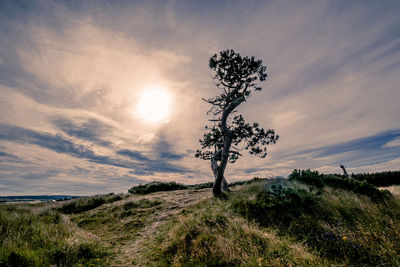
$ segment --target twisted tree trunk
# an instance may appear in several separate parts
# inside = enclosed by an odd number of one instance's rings
[[[232,141],[232,136],[231,132],[227,126],[227,120],[231,112],[245,100],[245,96],[243,96],[236,99],[230,103],[224,110],[221,117],[221,128],[223,136],[223,148],[218,151],[214,156],[218,153],[221,153],[220,160],[221,161],[219,165],[215,163],[218,168],[212,165],[213,173],[215,168],[217,174],[214,183],[213,190],[213,194],[217,196],[222,194],[222,188],[223,180],[225,180],[224,183],[227,189],[227,183],[225,179],[224,174],[229,157],[229,153]]]
[[[216,187],[218,174],[219,166],[217,161],[221,158],[222,150],[221,148],[219,151],[217,151],[211,159],[211,167],[214,177],[214,183],[213,188],[215,188]],[[224,176],[223,177],[221,186],[221,191],[229,191],[228,184]]]
[[[345,166],[344,165],[340,165],[340,167],[343,171],[344,175],[349,178],[351,177],[348,173]]]

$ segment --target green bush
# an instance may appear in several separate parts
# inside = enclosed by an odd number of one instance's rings
[[[213,186],[213,182],[207,182],[209,183],[204,183],[192,185],[188,185],[188,187],[187,185],[188,189],[198,190],[208,188],[212,188]]]
[[[387,172],[368,173],[356,174],[352,174],[352,178],[362,181],[365,181],[375,186],[381,187],[385,186],[400,185],[400,171],[385,171]]]
[[[315,195],[304,189],[292,187],[285,187],[279,184],[276,184],[271,186],[268,190],[263,187],[256,191],[254,198],[249,199],[237,197],[232,199],[232,208],[243,216],[256,221],[262,225],[267,226],[272,224],[281,225],[287,224],[305,213],[311,214],[315,214],[319,212],[321,208],[319,205],[319,196]]]
[[[174,182],[157,182],[155,181],[153,182],[141,185],[135,186],[129,189],[128,192],[132,194],[140,194],[142,195],[151,193],[156,192],[165,191],[169,191],[187,189],[188,187],[182,184],[181,184]]]
[[[320,191],[326,186],[334,188],[338,188],[351,191],[355,193],[366,195],[375,201],[383,201],[388,199],[392,197],[391,193],[385,190],[383,191],[380,190],[373,185],[364,180],[365,181],[360,181],[353,178],[348,178],[344,176],[329,174],[319,174],[318,171],[304,170],[299,170],[295,169],[289,176],[289,179],[299,181],[315,188]]]

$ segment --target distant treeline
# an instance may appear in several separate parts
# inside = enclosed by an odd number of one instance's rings
[[[383,186],[400,185],[400,171],[386,171],[384,172],[370,173],[352,174],[351,177],[360,181],[364,180],[376,186]]]

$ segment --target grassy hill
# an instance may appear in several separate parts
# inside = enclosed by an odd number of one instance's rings
[[[237,183],[223,198],[213,198],[209,184],[186,188],[178,184],[151,184],[131,189],[132,194],[98,196],[54,203],[0,205],[0,266],[47,266],[51,265],[74,266],[288,266],[345,266],[349,265],[386,266],[400,266],[400,200],[399,195],[382,190],[363,180],[335,175],[328,176],[309,171],[293,173],[289,179],[255,180],[249,183]],[[398,190],[392,186],[390,190]]]

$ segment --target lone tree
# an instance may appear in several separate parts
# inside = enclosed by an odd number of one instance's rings
[[[219,52],[219,55],[215,54],[209,59],[209,66],[214,74],[212,78],[216,81],[216,85],[219,90],[220,94],[212,98],[203,100],[211,105],[211,109],[206,113],[214,118],[209,120],[213,125],[204,127],[207,131],[199,141],[202,148],[196,151],[196,157],[206,160],[211,160],[211,167],[214,177],[213,193],[217,196],[228,189],[228,185],[224,176],[227,163],[234,163],[242,154],[240,153],[243,149],[248,150],[249,153],[264,158],[267,154],[266,145],[275,144],[279,137],[272,129],[265,130],[259,127],[258,123],[248,124],[244,119],[242,115],[238,115],[231,117],[231,115],[237,112],[236,108],[250,96],[252,91],[261,91],[261,87],[256,82],[267,80],[266,67],[262,64],[262,60],[255,60],[254,57],[243,57],[231,50],[224,50]]]

